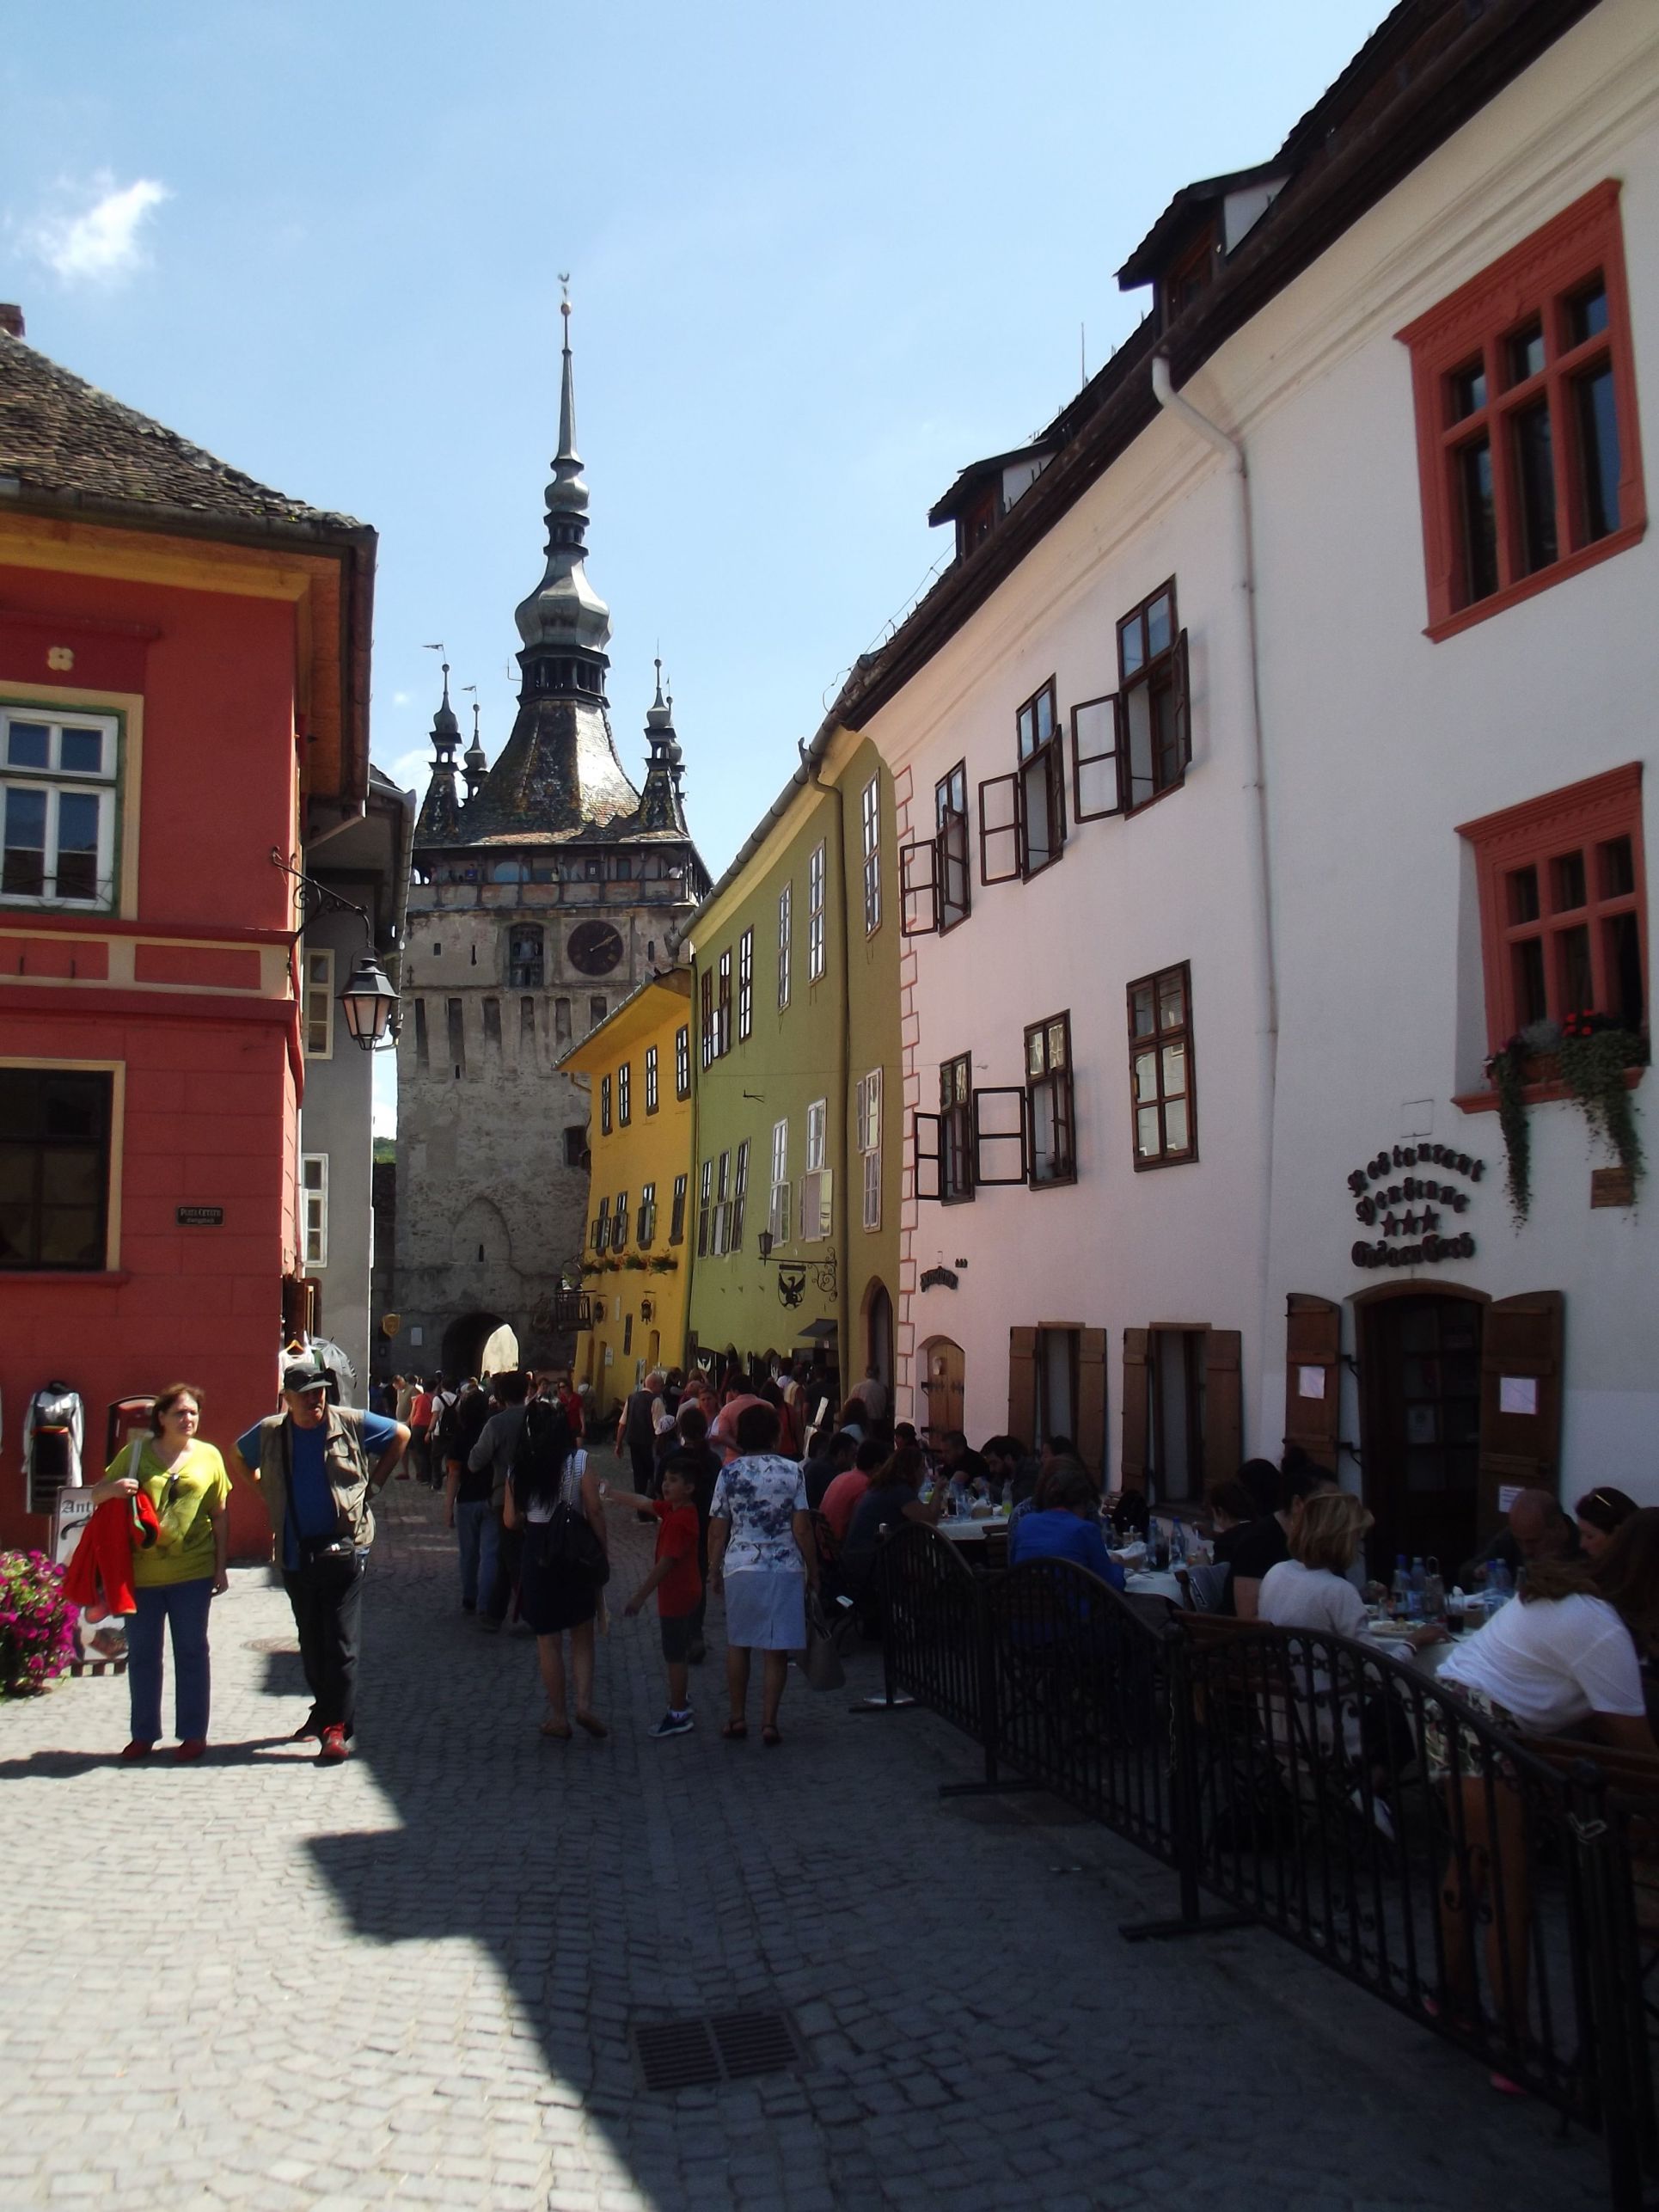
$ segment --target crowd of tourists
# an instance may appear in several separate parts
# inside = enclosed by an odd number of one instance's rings
[[[878,1627],[876,1562],[885,1532],[997,1507],[1007,1517],[1009,1565],[1065,1559],[1123,1589],[1119,1550],[1148,1521],[1140,1492],[1108,1497],[1065,1437],[1034,1450],[1006,1434],[972,1448],[960,1431],[925,1431],[891,1418],[886,1388],[872,1369],[837,1407],[823,1367],[749,1367],[734,1360],[708,1368],[651,1371],[602,1424],[591,1392],[562,1370],[504,1373],[485,1379],[395,1378],[364,1412],[332,1404],[328,1378],[305,1363],[285,1369],[281,1409],[236,1437],[235,1463],[264,1498],[312,1703],[294,1738],[315,1742],[323,1763],[346,1759],[353,1736],[364,1573],[375,1529],[371,1502],[395,1475],[432,1485],[456,1537],[459,1607],[487,1634],[514,1628],[536,1639],[548,1738],[609,1734],[596,1702],[596,1629],[610,1605],[611,1531],[618,1516],[654,1529],[652,1566],[619,1610],[656,1613],[667,1688],[657,1738],[695,1727],[689,1672],[705,1661],[709,1600],[723,1606],[727,1741],[747,1737],[754,1655],[760,1654],[759,1735],[775,1749],[790,1657],[836,1621]],[[1603,1485],[1567,1515],[1546,1492],[1522,1491],[1464,1578],[1519,1574],[1521,1604],[1501,1608],[1445,1661],[1440,1677],[1503,1726],[1526,1732],[1588,1731],[1627,1749],[1654,1750],[1642,1666],[1659,1645],[1659,1513]],[[178,1759],[199,1758],[209,1737],[211,1600],[226,1589],[227,1469],[202,1432],[203,1393],[181,1382],[156,1396],[148,1434],[124,1449],[90,1494],[96,1510],[70,1567],[69,1590],[89,1616],[125,1615],[132,1724],[125,1758],[149,1758],[162,1739],[163,1640],[171,1636]],[[1363,1637],[1370,1633],[1358,1561],[1371,1517],[1325,1470],[1293,1448],[1279,1463],[1252,1459],[1209,1493],[1201,1515],[1221,1577],[1215,1608],[1241,1620]],[[602,1477],[597,1452],[629,1471],[627,1485]],[[1421,1644],[1444,1634],[1427,1622],[1410,1633]]]

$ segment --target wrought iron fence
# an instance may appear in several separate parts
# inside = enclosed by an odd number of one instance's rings
[[[1583,1746],[1520,1741],[1424,1670],[1338,1636],[1181,1614],[1158,1626],[1086,1570],[1050,1559],[978,1576],[933,1531],[912,1526],[885,1541],[879,1559],[887,1686],[934,1708],[980,1744],[987,1787],[1040,1786],[1172,1866],[1181,1878],[1179,1916],[1129,1933],[1169,1933],[1206,1926],[1201,1892],[1273,1931],[1576,2121],[1602,2132],[1614,2212],[1641,2212],[1644,2175],[1659,2170],[1652,2050],[1659,2019],[1659,1808],[1650,1763]]]

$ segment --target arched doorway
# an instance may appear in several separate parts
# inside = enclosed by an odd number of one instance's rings
[[[1368,1549],[1372,1571],[1384,1576],[1398,1555],[1437,1559],[1448,1587],[1461,1562],[1473,1555],[1478,1541],[1482,1343],[1487,1301],[1483,1295],[1447,1287],[1427,1290],[1414,1284],[1387,1287],[1356,1300],[1361,1383],[1362,1495],[1377,1523]]]
[[[963,1425],[964,1357],[962,1347],[949,1338],[940,1337],[928,1339],[921,1348],[921,1393],[926,1410],[926,1425],[936,1432],[961,1430]]]
[[[475,1311],[457,1319],[445,1329],[442,1347],[442,1369],[444,1376],[459,1378],[479,1374],[486,1344],[505,1326],[501,1316],[493,1313]]]
[[[889,1293],[881,1280],[873,1277],[866,1286],[860,1308],[865,1360],[889,1393],[890,1406],[893,1376],[893,1308]],[[848,1388],[859,1378],[848,1377]]]
[[[510,1324],[503,1322],[491,1333],[481,1351],[477,1371],[481,1375],[494,1375],[517,1369],[521,1363],[517,1335]]]

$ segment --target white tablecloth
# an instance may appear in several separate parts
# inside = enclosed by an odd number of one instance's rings
[[[1009,1524],[1006,1517],[995,1516],[983,1520],[942,1518],[936,1525],[940,1534],[953,1542],[983,1541],[989,1531],[1007,1531]]]
[[[1180,1586],[1173,1572],[1166,1570],[1137,1570],[1126,1572],[1126,1587],[1129,1594],[1164,1596],[1178,1606],[1185,1602]]]

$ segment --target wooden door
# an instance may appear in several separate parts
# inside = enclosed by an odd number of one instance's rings
[[[964,1357],[961,1346],[947,1338],[936,1338],[923,1346],[924,1382],[927,1426],[937,1434],[963,1427]]]
[[[1391,1572],[1397,1554],[1436,1558],[1448,1585],[1477,1547],[1483,1304],[1442,1293],[1413,1293],[1361,1307],[1363,1418],[1362,1450],[1365,1501],[1377,1520],[1368,1554],[1374,1572]]]
[[[1540,1291],[1495,1302],[1486,1310],[1482,1353],[1478,1497],[1481,1537],[1494,1533],[1503,1515],[1507,1492],[1535,1486],[1556,1494],[1558,1489],[1564,1313],[1564,1297],[1558,1291]]]
[[[1287,1303],[1286,1394],[1283,1441],[1286,1447],[1299,1446],[1319,1464],[1334,1474],[1338,1471],[1340,1395],[1341,1307],[1313,1294],[1290,1293]]]

